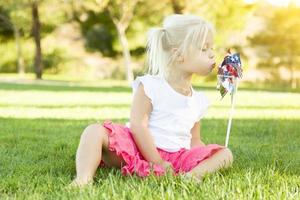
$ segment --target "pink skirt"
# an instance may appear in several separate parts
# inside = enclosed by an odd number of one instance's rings
[[[122,157],[125,163],[121,168],[122,175],[129,175],[136,174],[141,177],[150,176],[151,170],[155,176],[160,176],[165,174],[165,170],[159,165],[154,165],[151,167],[150,163],[146,161],[138,149],[132,136],[132,132],[127,126],[119,124],[113,123],[109,120],[105,120],[102,125],[108,130],[109,134],[109,150],[116,152],[117,155]],[[219,150],[226,147],[216,144],[209,144],[205,146],[196,146],[191,149],[182,148],[176,152],[168,152],[162,149],[158,148],[157,149],[162,158],[163,159],[171,163],[175,173],[174,175],[181,173],[187,172],[191,170],[204,160],[210,157]],[[102,159],[98,167],[105,167],[106,165]]]

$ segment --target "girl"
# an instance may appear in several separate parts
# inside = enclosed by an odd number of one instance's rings
[[[171,170],[176,175],[180,173],[200,181],[206,173],[229,167],[233,161],[232,153],[227,147],[216,144],[204,144],[200,137],[200,121],[210,104],[207,97],[201,91],[195,91],[191,84],[191,78],[193,74],[204,76],[209,74],[215,66],[214,54],[212,49],[214,29],[211,24],[207,22],[200,17],[192,15],[182,15],[177,14],[168,16],[164,20],[163,27],[153,28],[149,31],[147,46],[148,73],[137,77],[132,84],[133,92],[133,98],[130,116],[130,122],[125,125],[114,123],[107,119],[101,124],[95,123],[86,127],[81,136],[76,156],[76,168],[77,176],[71,185],[81,186],[91,182],[97,168],[103,166],[120,168],[123,175],[129,175],[135,173],[141,177],[148,176],[151,170],[157,176],[164,175],[167,170]]]

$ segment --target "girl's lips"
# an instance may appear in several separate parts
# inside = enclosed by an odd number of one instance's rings
[[[210,66],[213,68],[215,68],[216,64],[217,63],[214,63]]]

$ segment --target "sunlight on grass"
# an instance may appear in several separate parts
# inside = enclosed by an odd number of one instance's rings
[[[97,171],[94,184],[82,190],[66,190],[65,186],[75,177],[75,155],[80,136],[85,127],[89,124],[109,119],[117,123],[124,123],[129,120],[130,108],[132,98],[131,89],[123,85],[91,87],[88,83],[85,87],[80,86],[56,85],[22,85],[5,83],[0,85],[0,124],[1,128],[0,137],[0,193],[1,199],[11,198],[24,199],[40,199],[46,196],[52,199],[91,199],[89,197],[117,199],[245,199],[299,199],[300,173],[299,125],[300,113],[300,93],[258,91],[243,89],[239,90],[229,146],[233,153],[235,162],[232,167],[206,176],[202,184],[198,185],[194,182],[188,181],[179,176],[149,177],[143,180],[135,175],[131,177],[122,177],[120,170],[103,168]],[[224,144],[230,101],[229,95],[221,101],[218,91],[210,87],[204,88],[203,92],[210,98],[211,106],[201,124],[201,138],[207,144],[213,143]]]
[[[0,117],[28,118],[83,119],[95,119],[102,120],[108,118],[129,118],[132,95],[129,87],[127,92],[114,92],[113,90],[109,92],[87,91],[76,91],[72,92],[68,91],[62,92],[35,90],[28,90],[24,91],[14,90],[0,90]],[[234,118],[239,119],[274,119],[278,118],[283,119],[300,119],[300,94],[294,93],[269,92],[261,91],[246,91],[240,90],[237,95],[236,109],[234,114]],[[217,119],[228,118],[230,106],[230,98],[228,95],[221,101],[218,91],[208,90],[203,91],[210,98],[211,105],[207,112],[205,118],[210,119],[215,118]]]

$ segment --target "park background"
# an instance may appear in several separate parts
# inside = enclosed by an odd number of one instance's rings
[[[299,198],[300,150],[300,93],[300,2],[295,0],[213,0],[164,0],[158,1],[146,0],[8,0],[0,3],[0,198],[40,199],[45,197],[54,198],[86,198],[175,199],[191,199],[195,198],[218,199],[288,199]],[[230,141],[229,145],[235,157],[233,168],[207,177],[201,186],[186,182],[180,178],[168,177],[141,180],[136,177],[129,178],[121,176],[118,170],[98,170],[95,180],[96,184],[81,191],[77,190],[71,191],[63,189],[75,176],[75,154],[81,133],[88,124],[107,119],[123,124],[129,120],[132,89],[130,85],[134,78],[145,73],[145,50],[147,31],[152,26],[162,26],[163,17],[175,13],[189,13],[201,16],[211,22],[215,27],[216,31],[214,48],[217,62],[221,62],[228,48],[240,53],[245,74],[239,85]],[[207,77],[193,76],[192,81],[195,89],[205,92],[212,103],[201,125],[201,135],[205,143],[213,143],[224,144],[227,123],[230,105],[230,98],[226,96],[221,102],[216,86],[216,70]]]

